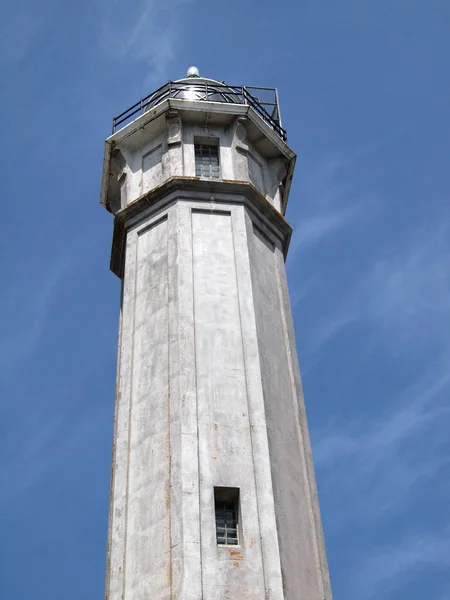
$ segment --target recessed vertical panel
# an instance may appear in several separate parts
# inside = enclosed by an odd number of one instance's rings
[[[265,597],[263,569],[259,541],[260,534],[256,498],[252,446],[249,421],[245,363],[243,354],[242,333],[231,214],[192,212],[195,331],[198,417],[200,491],[203,595],[210,600],[223,600],[226,589],[230,598],[246,598],[250,600],[260,600]],[[214,495],[214,487],[240,488],[241,532],[240,545],[217,546]]]
[[[265,193],[265,188],[263,172],[263,168],[261,163],[254,155],[249,152],[248,155],[248,162],[249,178],[251,183],[264,195]]]
[[[137,270],[135,286],[135,306],[132,380],[130,416],[128,490],[126,553],[126,585],[125,596],[127,600],[147,600],[151,598],[165,599],[170,597],[171,590],[170,573],[170,457],[169,434],[168,337],[168,264],[167,219],[147,229],[138,236],[137,251]]]
[[[155,187],[162,182],[162,145],[160,144],[142,157],[142,191],[143,193]]]

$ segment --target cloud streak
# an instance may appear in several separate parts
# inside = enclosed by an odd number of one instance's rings
[[[288,265],[292,265],[297,259],[300,253],[312,248],[319,242],[324,242],[340,234],[358,221],[371,219],[379,203],[378,195],[373,189],[370,191],[360,173],[361,165],[375,154],[384,150],[404,134],[402,129],[381,137],[373,139],[364,145],[348,149],[341,149],[333,156],[321,162],[311,170],[297,175],[301,182],[300,196],[304,199],[304,204],[308,207],[308,211],[303,213],[302,218],[294,221],[296,233],[290,247]]]
[[[314,353],[320,352],[330,341],[347,327],[357,322],[369,326],[372,336],[383,336],[383,343],[392,347],[404,347],[405,342],[412,342],[417,345],[430,345],[442,350],[447,346],[450,329],[450,274],[448,267],[450,257],[447,242],[450,227],[445,223],[438,228],[426,228],[418,232],[400,248],[386,256],[375,259],[372,265],[358,278],[354,288],[348,291],[332,313],[324,319],[316,331],[310,349]]]
[[[434,570],[439,569],[447,571],[450,567],[450,531],[446,528],[442,533],[438,534],[419,535],[407,536],[397,544],[377,549],[358,571],[352,582],[355,594],[368,600],[379,598],[398,598],[396,591],[400,589],[402,585],[411,580],[421,570],[429,568]]]
[[[98,373],[103,370],[109,357],[96,352],[95,359],[80,365],[79,374],[56,388],[50,380],[44,388],[39,390],[30,385],[34,401],[20,419],[11,423],[1,440],[0,479],[0,508],[4,508],[29,492],[36,485],[41,484],[65,466],[75,456],[79,456],[82,449],[86,446],[87,438],[94,440],[99,427],[104,426],[105,411],[101,405],[102,399],[87,403],[79,400],[83,397],[83,388],[90,379],[98,377]],[[16,440],[22,440],[19,445]]]
[[[46,21],[46,16],[41,6],[30,12],[30,7],[19,1],[6,0],[2,5],[2,21],[0,25],[0,65],[5,66],[11,69],[17,68],[22,61],[27,57],[36,43],[42,31]]]
[[[0,342],[0,357],[2,364],[2,369],[4,373],[33,352],[38,345],[44,331],[46,319],[54,299],[58,292],[58,287],[71,262],[68,257],[60,257],[43,276],[41,273],[37,280],[30,276],[25,282],[19,277],[8,285],[9,297],[3,300],[3,310],[9,315],[9,319]],[[13,330],[8,333],[8,327],[13,327]]]
[[[104,0],[98,41],[101,48],[117,60],[126,60],[141,63],[148,69],[149,75],[144,74],[145,85],[153,85],[165,78],[169,65],[177,50],[177,41],[183,6],[187,4],[189,0],[169,0],[165,3],[154,0],[137,0],[126,6],[119,0]]]
[[[315,435],[314,457],[317,468],[323,471],[322,477],[327,484],[341,495],[340,523],[339,527],[344,527],[348,520],[353,520],[355,513],[379,517],[385,513],[396,509],[417,482],[432,479],[438,471],[450,462],[448,455],[441,452],[441,446],[446,443],[447,435],[445,426],[450,410],[444,403],[450,392],[450,375],[446,374],[437,379],[434,370],[424,380],[408,389],[395,402],[391,410],[385,410],[375,419],[370,419],[369,424],[360,420],[340,425],[335,423]],[[425,452],[423,448],[423,436],[432,430],[434,447],[430,444]]]
[[[314,335],[314,343],[310,349],[313,355],[321,355],[331,340],[343,335],[347,328],[356,324],[365,332],[367,352],[371,352],[370,345],[378,344],[386,356],[395,356],[399,353],[408,354],[412,348],[421,350],[426,355],[429,349],[429,362],[422,360],[421,371],[411,374],[409,388],[381,405],[387,408],[368,424],[358,420],[344,425],[333,423],[328,430],[316,434],[315,457],[318,467],[325,470],[325,479],[330,487],[340,486],[354,510],[377,515],[395,509],[419,480],[431,479],[449,460],[446,454],[434,449],[432,443],[423,451],[423,434],[433,431],[433,444],[445,443],[446,435],[443,425],[448,422],[450,410],[443,402],[450,395],[449,356],[447,348],[450,330],[450,306],[446,301],[450,296],[450,277],[446,247],[449,226],[445,225],[433,231],[423,229],[405,243],[405,247],[392,257],[380,258],[344,298],[333,314],[320,325]],[[351,518],[344,501],[342,519]]]

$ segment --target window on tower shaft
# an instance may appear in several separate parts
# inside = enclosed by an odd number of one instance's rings
[[[205,144],[201,143],[195,143],[195,160],[196,176],[200,177],[219,178],[220,175],[219,170],[219,149],[218,145]]]
[[[239,525],[238,521],[239,517],[239,488],[226,488],[214,487],[215,511],[216,533],[216,539],[217,545],[239,545]]]

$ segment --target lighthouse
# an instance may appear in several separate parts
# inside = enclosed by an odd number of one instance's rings
[[[112,136],[106,138],[100,202],[115,217],[110,268],[122,280],[107,560],[106,600],[331,600],[331,591],[286,278],[285,263],[292,229],[285,216],[296,155],[288,145],[276,89],[236,86],[202,77],[194,66],[183,79],[169,82],[114,119]]]

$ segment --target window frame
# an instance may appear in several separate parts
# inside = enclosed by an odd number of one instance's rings
[[[219,138],[202,138],[194,137],[194,154],[195,176],[200,178],[217,179],[221,179],[221,170],[220,149]],[[209,170],[209,174],[202,173],[203,167]],[[217,164],[212,160],[212,156],[217,157]],[[205,159],[209,158],[209,162],[201,162]],[[216,169],[217,175],[212,173]],[[210,149],[214,149],[213,153]]]
[[[215,531],[216,545],[219,547],[236,547],[241,545],[242,534],[241,530],[240,497],[239,488],[214,487],[214,503]],[[230,516],[225,513],[235,513]],[[222,521],[224,526],[219,526]],[[218,534],[223,532],[223,536]]]

